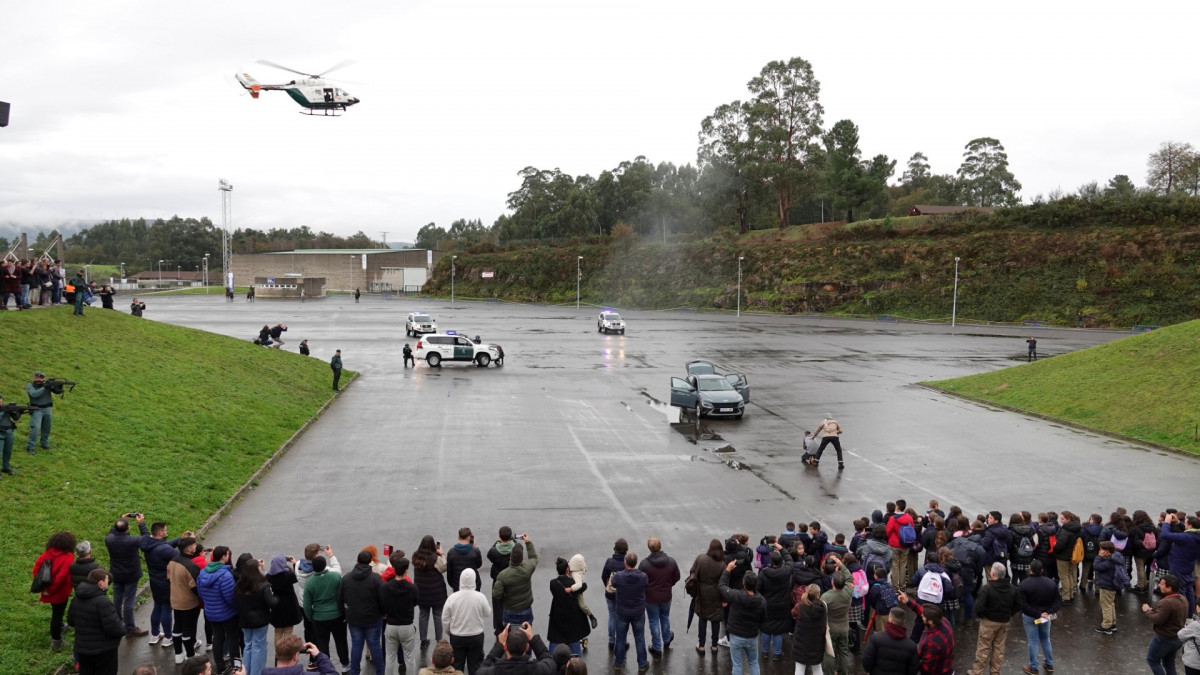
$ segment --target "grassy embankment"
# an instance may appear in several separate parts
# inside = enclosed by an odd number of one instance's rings
[[[963,394],[1099,429],[1165,445],[1192,453],[1200,453],[1197,429],[1200,418],[1194,403],[1200,395],[1200,321],[1191,321],[1076,352],[989,373],[925,383],[952,393]]]
[[[103,539],[118,514],[139,510],[153,520],[166,520],[174,534],[199,527],[300,427],[330,398],[330,370],[325,362],[200,331],[134,318],[125,312],[89,310],[84,318],[73,317],[69,306],[21,313],[8,311],[0,317],[0,340],[6,351],[0,366],[0,390],[8,403],[27,403],[24,387],[36,369],[49,376],[78,382],[78,386],[56,402],[50,451],[31,456],[24,451],[29,417],[21,417],[12,459],[18,475],[0,480],[0,491],[6,515],[0,526],[0,578],[0,673],[47,673],[70,659],[70,650],[54,653],[48,649],[49,608],[28,592],[33,564],[50,534],[63,529],[92,542],[101,565],[108,565]]]
[[[483,244],[457,252],[456,294],[464,298],[495,298],[523,302],[567,303],[575,300],[577,254],[581,256],[583,302],[625,308],[671,308],[684,306],[731,311],[736,305],[738,257],[742,255],[742,310],[795,314],[812,312],[856,316],[897,315],[909,319],[950,320],[956,256],[960,258],[957,317],[963,321],[1012,322],[1035,320],[1057,325],[1100,327],[1171,324],[1196,318],[1200,308],[1200,215],[1138,213],[1146,222],[1131,221],[1129,214],[1098,209],[1083,221],[1047,216],[1031,207],[1020,212],[1022,220],[1008,214],[959,219],[924,217],[793,227],[783,231],[757,231],[739,235],[724,230],[709,238],[666,244],[649,240],[593,238],[570,245],[506,250]],[[447,255],[434,270],[423,292],[450,296],[450,261]]]

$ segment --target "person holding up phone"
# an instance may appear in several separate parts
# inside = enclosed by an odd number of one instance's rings
[[[304,642],[300,637],[293,634],[288,634],[279,639],[276,643],[275,667],[263,669],[263,675],[301,675],[305,669],[299,663],[299,653],[306,653],[309,657],[310,663],[315,665],[315,669],[309,669],[308,672],[316,672],[322,675],[338,675],[338,672],[326,654],[320,652],[316,645],[310,642]]]
[[[522,623],[532,623],[534,619],[532,608],[533,600],[532,575],[538,564],[536,549],[526,533],[517,535],[509,556],[509,566],[498,574],[493,584],[492,596],[494,600],[498,600],[502,608],[502,624]],[[524,556],[527,548],[528,559]]]
[[[553,656],[546,646],[541,637],[534,634],[530,623],[524,622],[519,625],[514,624],[506,625],[497,637],[497,640],[478,671],[477,675],[496,675],[500,673],[507,675],[553,675],[557,670]],[[529,655],[532,651],[533,660]]]

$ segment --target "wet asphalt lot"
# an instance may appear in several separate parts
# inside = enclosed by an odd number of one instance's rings
[[[299,556],[306,542],[330,543],[347,570],[361,546],[390,544],[410,552],[427,532],[449,547],[459,526],[471,526],[485,552],[502,524],[527,532],[539,551],[534,626],[544,632],[554,559],[582,552],[590,563],[588,602],[601,621],[586,660],[593,669],[609,670],[599,572],[615,538],[626,537],[641,556],[647,536],[659,536],[685,572],[710,539],[745,531],[754,539],[781,531],[786,521],[820,520],[830,532],[850,532],[850,522],[901,496],[920,511],[931,497],[969,512],[1062,509],[1107,515],[1117,505],[1155,510],[1172,505],[1193,507],[1195,460],[940,395],[913,384],[1023,364],[1026,336],[1034,330],[1042,353],[1054,355],[1126,337],[1124,332],[904,324],[836,319],[625,310],[626,336],[597,334],[595,309],[370,297],[291,301],[226,302],[216,296],[147,297],[147,318],[250,340],[264,323],[286,322],[288,352],[307,337],[314,357],[328,361],[336,348],[359,377],[205,542],[268,558],[279,552]],[[1136,608],[1137,597],[1118,598],[1119,635],[1097,636],[1098,600],[1090,596],[1066,608],[1053,632],[1057,673],[1142,672],[1150,630]],[[669,407],[669,380],[694,358],[710,359],[721,371],[747,374],[752,396],[744,420],[704,421],[698,434]],[[430,311],[440,326],[504,345],[506,365],[481,369],[460,364],[403,369],[404,317],[412,310]],[[672,612],[677,646],[651,665],[654,673],[729,672],[728,652],[700,659],[693,648],[696,626],[684,635],[688,598],[678,585]],[[800,463],[800,438],[829,411],[843,424],[847,470],[839,475],[832,453],[815,470]],[[121,671],[150,659],[174,673],[169,653],[138,640],[122,648]],[[1024,637],[1018,620],[1010,631],[1005,672],[1018,672],[1024,661]],[[958,630],[960,673],[970,666],[975,631]],[[767,673],[791,673],[791,660],[764,665]],[[196,524],[171,523],[174,533]]]

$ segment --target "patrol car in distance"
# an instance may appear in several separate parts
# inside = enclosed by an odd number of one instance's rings
[[[618,313],[610,309],[604,309],[599,314],[597,323],[598,331],[608,334],[616,332],[616,333],[625,334],[625,323]]]
[[[413,312],[408,315],[406,323],[406,335],[416,337],[424,333],[437,333],[437,328],[436,321],[429,314],[422,312]]]
[[[422,335],[415,346],[414,357],[418,361],[423,360],[432,368],[440,367],[443,362],[457,362],[472,363],[481,368],[502,360],[501,353],[497,346],[474,342],[466,336],[449,331],[445,333],[435,333]]]

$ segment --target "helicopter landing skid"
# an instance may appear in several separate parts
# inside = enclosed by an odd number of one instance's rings
[[[340,117],[345,112],[345,108],[333,108],[317,109],[305,108],[298,111],[302,114],[312,116]]]

